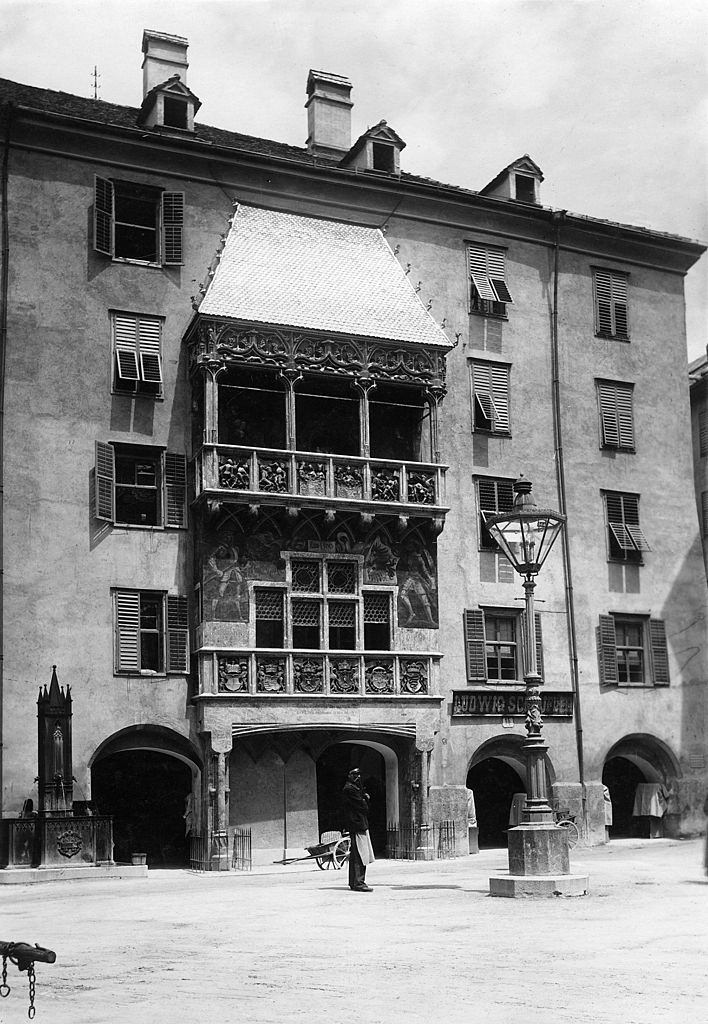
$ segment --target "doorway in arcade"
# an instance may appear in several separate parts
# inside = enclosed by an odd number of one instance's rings
[[[341,793],[349,770],[355,765],[360,767],[365,786],[371,797],[370,828],[374,850],[380,857],[385,855],[387,821],[397,821],[399,809],[399,764],[410,761],[412,747],[410,738],[374,735],[359,738],[349,730],[302,730],[247,734],[235,737],[229,760],[229,828],[251,829],[253,864],[262,864],[305,855],[308,847],[318,843],[322,832],[343,830]]]
[[[192,771],[182,760],[163,752],[152,750],[120,750],[98,760],[92,767],[92,805],[99,814],[113,815],[114,859],[120,863],[130,863],[133,852],[146,853],[148,867],[184,867],[189,865],[189,845],[186,833],[185,810],[186,799],[192,791]]]
[[[520,765],[514,767],[505,759],[498,757],[487,757],[475,764],[469,769],[466,785],[474,794],[480,848],[499,848],[507,846],[507,831],[510,826],[510,813],[515,794],[525,794],[526,788],[519,770]]]

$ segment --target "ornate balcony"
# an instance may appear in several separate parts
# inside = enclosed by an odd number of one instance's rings
[[[337,652],[240,649],[231,651],[200,651],[199,656],[199,696],[222,695],[226,697],[311,696],[336,699],[344,697],[410,697],[433,696],[439,691],[437,676],[442,655],[429,652]]]
[[[252,504],[281,504],[302,507],[345,508],[433,518],[444,516],[444,482],[446,467],[442,465],[293,451],[213,444],[202,447],[195,459],[195,486],[197,499],[204,494],[211,500]]]

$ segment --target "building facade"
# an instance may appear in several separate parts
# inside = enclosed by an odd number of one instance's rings
[[[35,780],[36,689],[56,673],[72,690],[74,797],[115,816],[116,858],[144,847],[155,865],[186,857],[186,832],[206,837],[218,861],[233,830],[251,828],[255,859],[270,860],[302,850],[339,824],[338,795],[350,764],[359,763],[372,795],[373,844],[383,854],[388,826],[455,820],[463,833],[472,789],[483,843],[503,843],[514,793],[524,790],[524,636],[533,637],[542,667],[548,778],[556,804],[574,813],[587,843],[605,841],[604,785],[614,803],[613,835],[639,833],[647,824],[632,814],[637,785],[661,788],[668,834],[697,832],[705,789],[706,591],[695,506],[684,498],[692,480],[682,278],[704,249],[685,239],[542,207],[542,170],[524,155],[477,193],[416,177],[402,169],[404,141],[382,120],[352,143],[351,84],[340,76],[310,71],[306,86],[308,143],[299,148],[212,128],[195,121],[200,102],[187,83],[187,43],[178,36],[144,33],[143,102],[134,109],[2,81],[3,122],[4,580],[2,816],[16,816]],[[519,474],[532,479],[537,501],[567,514],[568,528],[539,577],[536,622],[523,623],[520,586],[486,530],[484,515],[509,509]]]

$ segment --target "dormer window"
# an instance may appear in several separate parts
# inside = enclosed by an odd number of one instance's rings
[[[536,202],[536,182],[534,177],[527,175],[517,173],[515,176],[515,187],[516,193],[515,198],[519,201],[530,203]]]
[[[360,170],[391,174],[400,174],[400,154],[406,143],[400,138],[394,130],[387,125],[386,121],[382,120],[372,128],[368,129],[354,144],[350,150],[340,162],[340,166]]]
[[[163,123],[165,127],[188,130],[188,106],[187,101],[179,98],[175,98],[168,96],[163,96]]]
[[[372,142],[372,161],[374,170],[390,173],[395,173],[395,154],[394,147],[390,144],[378,142]]]
[[[200,106],[200,101],[181,79],[177,73],[168,80],[154,86],[145,96],[136,122],[149,128],[163,128],[181,131],[194,132],[194,117]]]

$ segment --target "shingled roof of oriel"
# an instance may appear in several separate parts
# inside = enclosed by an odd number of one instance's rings
[[[448,347],[452,344],[421,301],[379,228],[239,204],[212,280],[199,307],[200,314],[409,343]]]

